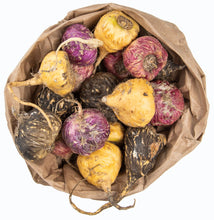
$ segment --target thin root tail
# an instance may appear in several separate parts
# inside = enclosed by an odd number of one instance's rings
[[[36,109],[44,116],[48,123],[48,124],[52,131],[53,129],[53,128],[50,120],[46,113],[37,105],[33,103],[29,102],[23,101],[17,96],[15,94],[12,88],[13,87],[18,87],[25,86],[36,85],[40,84],[40,82],[35,80],[35,79],[31,80],[27,80],[22,82],[11,82],[7,84],[7,88],[11,94],[14,99],[14,100],[23,105],[30,106]],[[34,81],[34,85],[33,83]]]

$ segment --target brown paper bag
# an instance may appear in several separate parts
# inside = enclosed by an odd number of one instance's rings
[[[153,16],[135,9],[114,4],[101,4],[94,5],[69,12],[63,20],[45,30],[24,56],[15,69],[8,78],[8,82],[25,80],[31,77],[30,73],[38,71],[40,63],[45,55],[50,51],[56,49],[61,40],[62,34],[66,27],[74,23],[82,23],[92,30],[95,26],[101,16],[110,10],[117,9],[122,11],[137,21],[142,26],[142,35],[144,31],[157,37],[168,51],[174,61],[179,64],[183,63],[188,67],[179,72],[178,81],[177,85],[181,90],[186,101],[186,107],[182,116],[170,129],[168,136],[168,142],[166,147],[158,159],[154,169],[149,175],[138,180],[129,193],[130,194],[136,193],[142,191],[184,156],[189,153],[200,143],[206,127],[209,106],[206,94],[205,76],[201,69],[193,57],[188,47],[183,33],[173,24],[159,19]],[[54,155],[50,154],[40,162],[32,162],[26,161],[28,167],[35,182],[38,183],[51,186],[59,190],[70,193],[77,182],[82,178],[78,172],[67,165],[60,168]],[[14,137],[14,132],[17,122],[12,113],[12,108],[19,112],[27,109],[14,101],[9,92],[5,88],[5,94],[6,116],[12,137]],[[86,182],[81,182],[73,194],[81,197],[102,200],[107,200],[107,194]],[[14,88],[14,92],[23,100],[33,101],[33,98],[36,87]],[[125,172],[121,172],[116,181],[112,186],[112,191],[120,191],[126,182],[126,177]]]

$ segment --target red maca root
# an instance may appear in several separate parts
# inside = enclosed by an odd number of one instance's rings
[[[170,125],[172,124],[179,119],[183,112],[184,108],[184,100],[183,95],[179,89],[175,86],[167,81],[164,81],[159,80],[151,82],[151,84],[154,90],[155,96],[155,104],[156,108],[154,117],[152,118],[151,123],[154,126],[166,125]]]
[[[122,79],[123,79],[129,76],[129,74],[128,70],[126,70],[124,65],[123,62],[122,51],[118,51],[118,52],[109,54],[104,58],[103,63],[107,70],[108,71],[115,75],[117,78]]]
[[[69,147],[65,144],[63,140],[59,140],[55,141],[53,150],[52,151],[53,154],[62,158],[63,159],[68,160],[72,154],[73,153],[70,147]]]
[[[155,38],[151,36],[142,36],[133,41],[125,50],[123,53],[123,60],[125,68],[129,71],[132,76],[137,77],[141,77],[145,78],[149,81],[150,81],[155,78],[159,72],[166,64],[168,56],[168,54],[159,41]]]

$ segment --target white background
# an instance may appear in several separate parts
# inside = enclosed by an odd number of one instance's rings
[[[135,8],[176,24],[185,35],[189,46],[192,52],[194,57],[206,75],[207,83],[207,93],[210,105],[210,110],[207,128],[201,143],[191,152],[165,173],[144,191],[124,199],[123,204],[130,204],[136,198],[136,208],[125,211],[119,211],[114,208],[106,210],[97,216],[91,217],[94,219],[105,219],[121,217],[141,218],[146,220],[161,219],[169,220],[186,219],[204,219],[209,220],[214,219],[214,182],[213,173],[214,150],[212,122],[214,122],[213,107],[214,102],[213,95],[214,89],[213,82],[214,46],[213,22],[214,18],[213,5],[211,0],[196,1],[195,0],[185,1],[181,0],[177,1],[165,0],[158,1],[147,0],[133,1],[129,0],[101,1],[97,0],[79,1],[72,0],[68,1],[50,1],[42,0],[32,1],[22,0],[16,1],[8,0],[0,5],[0,90],[0,102],[1,106],[0,123],[1,134],[0,155],[0,199],[1,203],[0,207],[0,219],[15,219],[29,220],[48,219],[52,220],[59,219],[86,219],[90,217],[77,213],[70,205],[67,194],[58,191],[50,187],[46,187],[35,183],[32,178],[24,161],[18,154],[7,127],[5,116],[3,91],[7,78],[12,71],[26,52],[44,30],[64,18],[68,11],[94,4],[112,2],[128,6]],[[92,211],[98,208],[103,202],[86,199],[81,199],[74,197],[75,202],[81,207]]]

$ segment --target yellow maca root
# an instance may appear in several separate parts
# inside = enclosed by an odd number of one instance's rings
[[[67,53],[63,51],[58,51],[57,55],[55,51],[51,51],[44,57],[40,66],[40,68],[37,74],[35,74],[33,78],[24,81],[18,82],[12,82],[8,83],[8,87],[12,87],[33,86],[42,84],[46,86],[50,89],[57,94],[61,96],[64,96],[70,92],[71,92],[74,87],[75,80],[72,76],[71,68],[70,65]]]
[[[123,12],[116,10],[109,12],[102,16],[96,26],[94,33],[95,38],[99,39],[99,40],[103,41],[104,46],[103,44],[104,49],[110,53],[112,53],[121,50],[126,46],[134,39],[137,37],[139,30],[139,25],[131,18],[126,15]]]
[[[119,84],[110,95],[102,97],[102,100],[105,104],[112,108],[112,109],[119,120],[126,125],[132,127],[143,127],[150,122],[155,113],[155,104],[153,92],[153,89],[150,83],[146,79],[138,78],[134,78],[136,79],[131,79]]]
[[[76,78],[72,77],[72,72],[71,67],[67,53],[63,51],[58,51],[56,56],[56,51],[50,51],[45,57],[42,62],[39,70],[40,78],[43,84],[57,94],[61,96],[64,96],[71,92],[74,88],[75,83],[75,79]]]
[[[119,147],[112,143],[108,142],[106,142],[104,146],[98,150],[92,153],[88,156],[85,156],[79,155],[77,159],[77,165],[81,174],[89,183],[106,192],[110,192],[111,190],[111,185],[115,180],[120,170],[122,162],[122,154]]]
[[[95,69],[101,62],[104,57],[109,53],[117,52],[117,51],[121,50],[128,45],[136,38],[138,34],[140,29],[138,24],[131,18],[122,12],[118,10],[113,10],[103,15],[98,22],[95,28],[94,35],[95,37],[103,42],[103,46],[100,47],[100,54],[97,60],[95,65]]]

